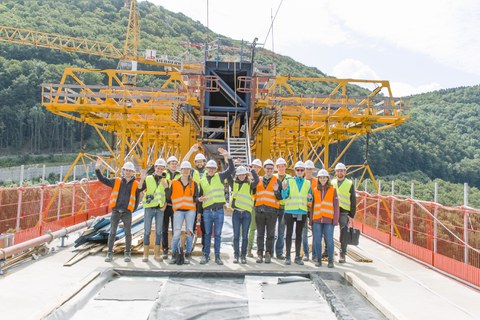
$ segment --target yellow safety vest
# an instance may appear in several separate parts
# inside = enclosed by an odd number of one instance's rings
[[[146,190],[143,199],[143,208],[161,207],[165,206],[164,205],[166,200],[165,189],[159,181],[158,186],[153,175],[147,176],[145,181],[146,183]],[[153,199],[147,204],[147,196],[152,196],[153,194]],[[167,183],[169,182],[167,178]]]
[[[348,211],[352,210],[351,209],[350,196],[351,196],[350,191],[350,189],[353,183],[352,180],[348,179],[344,179],[340,187],[338,187],[338,181],[337,179],[333,179],[331,184],[334,186],[337,192],[338,197],[339,201],[339,206],[344,209]]]
[[[201,178],[206,174],[205,170],[202,174],[202,176],[200,176],[200,174],[198,170],[195,169],[194,168],[193,173],[192,177],[195,182],[199,184],[201,180]]]
[[[207,179],[206,173],[202,178],[200,182],[203,192],[203,196],[207,196],[207,201],[203,202],[203,209],[214,204],[219,203],[223,204],[226,203],[225,195],[224,190],[224,185],[221,181],[218,172],[211,178],[210,184]]]
[[[233,186],[233,190],[231,202],[235,201],[233,209],[239,209],[247,211],[251,213],[253,208],[254,202],[253,195],[252,197],[250,183],[246,182],[243,183],[241,188],[239,190],[239,183],[234,182]]]
[[[308,198],[309,190],[311,185],[309,180],[304,179],[304,181],[301,190],[298,190],[297,183],[295,179],[288,179],[287,181],[290,187],[289,196],[285,201],[285,212],[295,210],[300,210],[308,212]]]

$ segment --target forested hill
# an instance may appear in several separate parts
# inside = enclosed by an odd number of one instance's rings
[[[369,159],[375,173],[380,175],[399,174],[443,179],[454,182],[466,182],[480,188],[480,177],[478,173],[480,162],[479,134],[480,98],[480,87],[450,89],[412,97],[412,119],[396,129],[372,135],[370,140]],[[40,83],[58,82],[65,67],[116,68],[117,62],[112,59],[62,52],[22,45],[0,43],[0,150],[0,154],[64,152],[77,152],[80,148],[80,124],[71,122],[48,113],[40,105]],[[128,10],[124,8],[124,0],[1,0],[0,5],[0,25],[36,30],[114,43],[120,49],[123,45],[128,17]],[[183,42],[202,43],[207,39],[208,30],[199,22],[192,20],[180,13],[176,14],[147,2],[138,2],[140,18],[141,40],[138,49],[157,49],[159,54],[180,55],[188,49],[193,56],[202,57],[202,53],[196,49],[183,46]],[[276,62],[278,74],[290,74],[295,76],[318,77],[326,76],[320,70],[302,65],[285,56],[273,55],[265,50],[258,50],[257,61],[263,63]],[[364,162],[363,139],[355,143],[344,159],[348,163],[360,163]],[[85,130],[86,150],[95,151],[97,140],[92,129],[87,126]],[[303,88],[306,93],[326,94],[330,91],[324,87],[316,87],[313,92],[311,88]],[[209,39],[224,38],[220,35],[209,33]],[[351,94],[361,92],[361,88],[351,88]]]

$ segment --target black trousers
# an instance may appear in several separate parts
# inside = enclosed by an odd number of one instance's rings
[[[127,210],[121,210],[113,209],[112,214],[110,220],[110,227],[111,227],[108,239],[108,253],[112,253],[118,227],[120,220],[124,223],[125,242],[125,252],[131,253],[131,244],[132,236],[131,231],[132,217],[132,213]]]
[[[275,231],[275,227],[278,214],[278,210],[274,208],[267,209],[260,207],[255,207],[255,220],[257,227],[257,253],[259,256],[263,256],[264,251],[269,253],[273,256],[274,249]],[[266,234],[266,241],[265,238],[265,232]],[[266,244],[266,250],[264,249]]]
[[[340,233],[340,240],[345,239],[344,235],[343,238],[342,236],[346,231],[347,233],[347,228],[349,225],[349,213],[341,210],[339,219]],[[341,242],[341,253],[345,255],[347,254],[347,245],[349,245],[345,242]]]
[[[300,254],[302,242],[302,235],[303,227],[307,219],[307,215],[300,215],[302,220],[295,220],[298,215],[294,215],[285,213],[286,237],[285,236],[286,248],[286,257],[290,257],[291,252],[293,229],[295,223],[295,232],[296,236],[295,243],[295,248],[296,258],[300,257]]]
[[[168,205],[167,205],[165,210],[164,213],[162,231],[162,243],[163,251],[164,253],[168,253],[168,234],[169,224],[171,225],[172,231],[172,237],[173,235],[173,210],[172,206]]]

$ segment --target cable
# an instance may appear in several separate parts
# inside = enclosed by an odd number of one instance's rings
[[[283,2],[283,0],[281,0],[274,17],[273,18],[270,26],[265,39],[263,43],[262,49],[263,48],[264,48],[269,35],[273,28],[273,24],[279,11],[281,6]]]

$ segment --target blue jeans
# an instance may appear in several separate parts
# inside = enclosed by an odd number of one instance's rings
[[[277,228],[277,236],[275,248],[276,255],[277,257],[283,255],[285,243],[285,225],[284,210],[280,208],[279,213],[277,219],[278,223]]]
[[[204,255],[209,257],[210,253],[211,241],[212,229],[214,233],[214,247],[215,255],[219,255],[220,251],[221,235],[223,226],[224,218],[224,213],[223,208],[218,210],[204,210],[203,214],[205,227],[205,240]]]
[[[334,229],[334,225],[330,223],[320,223],[314,222],[312,228],[314,236],[314,247],[316,251],[318,260],[320,260],[322,256],[322,238],[324,238],[326,242],[327,253],[329,261],[333,261],[334,257],[334,241],[333,237]]]
[[[162,232],[163,218],[164,212],[158,207],[153,208],[144,208],[144,245],[146,246],[150,245],[150,237],[152,226],[152,221],[155,217],[155,245],[160,245],[162,237]]]
[[[195,218],[195,214],[196,214],[194,210],[186,211],[179,210],[174,212],[173,218],[174,228],[172,242],[172,256],[174,252],[179,252],[181,231],[184,220],[185,221],[185,225],[186,231],[185,229],[186,239],[186,253],[189,254],[192,252],[193,246],[192,247],[193,241],[193,226]]]
[[[233,210],[232,220],[234,236],[234,256],[238,258],[240,256],[245,257],[247,252],[248,238],[248,234],[251,221],[251,213],[246,211],[241,211],[237,209]],[[241,256],[239,252],[240,226],[241,228],[241,235],[242,239]]]
[[[307,221],[304,225],[304,227],[302,231],[302,243],[304,255],[307,256],[309,255],[308,235],[308,218]],[[316,257],[316,252],[315,247],[313,244],[314,240],[312,240],[312,257]],[[314,234],[313,237],[314,239]]]

